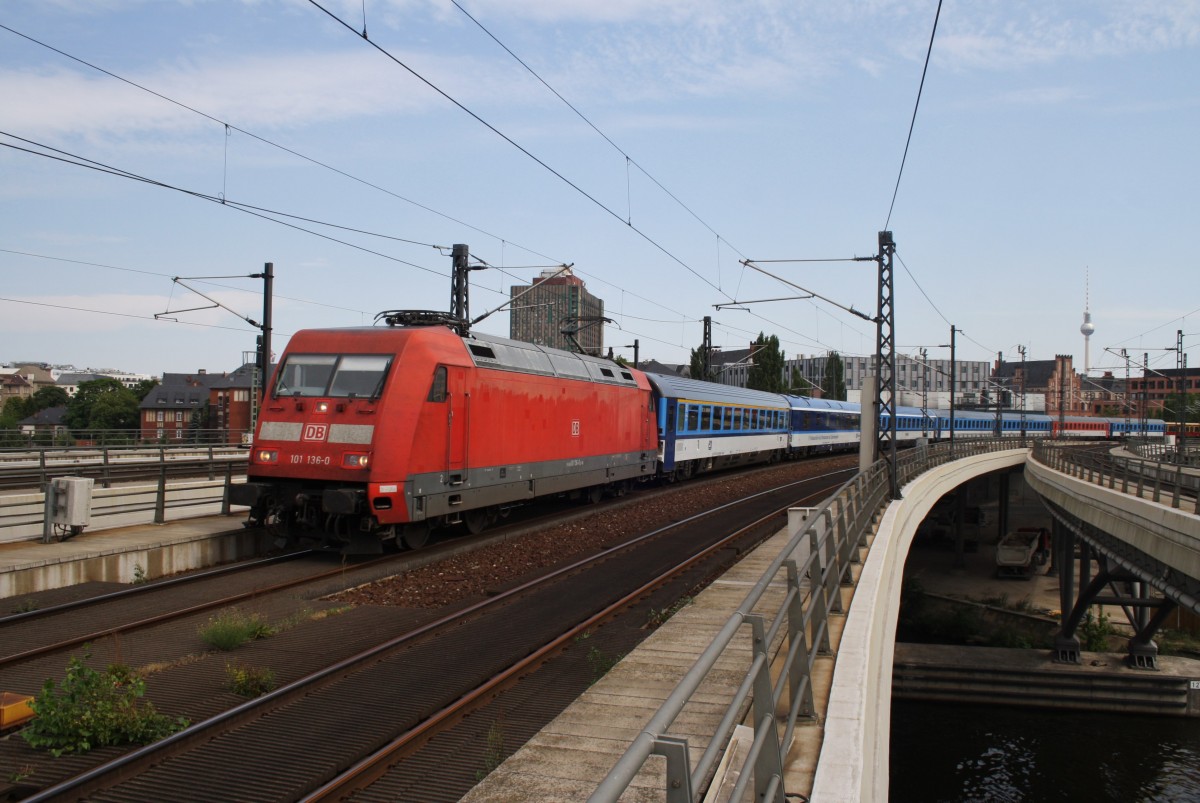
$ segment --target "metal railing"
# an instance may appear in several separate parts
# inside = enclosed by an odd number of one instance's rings
[[[188,481],[169,481],[165,472],[160,473],[156,482],[108,489],[97,489],[92,492],[89,507],[90,521],[83,533],[104,529],[154,523],[162,524],[168,521],[201,516],[230,514],[229,487],[244,476],[232,463],[226,463],[213,478]],[[0,544],[48,538],[46,534],[55,532],[46,526],[45,491],[33,493],[0,495]],[[57,534],[57,541],[72,537],[68,531]]]
[[[64,426],[53,429],[44,428],[31,432],[14,429],[0,429],[0,453],[16,449],[57,448],[85,448],[91,446],[108,446],[112,447],[129,446],[178,445],[233,445],[247,441],[249,430],[218,428],[176,429],[171,426],[175,422],[163,422],[167,425],[162,431],[163,435],[144,435],[141,429],[98,429],[94,430],[70,429]]]
[[[171,478],[205,476],[211,480],[225,473],[227,464],[232,464],[235,471],[245,473],[248,461],[248,451],[235,446],[211,445],[193,446],[135,446],[80,448],[53,448],[0,451],[0,489],[25,488],[43,488],[51,478],[68,476],[91,477],[102,487],[110,487],[112,483],[152,478],[165,472]]]
[[[1195,468],[1200,468],[1200,447],[1193,446],[1190,439],[1184,453],[1180,452],[1177,444],[1170,445],[1159,442],[1150,442],[1131,444],[1129,448],[1141,457],[1162,462],[1180,464],[1186,467]]]
[[[756,800],[784,803],[783,777],[785,756],[798,723],[815,716],[811,674],[817,657],[830,654],[829,615],[843,612],[840,585],[852,582],[852,565],[862,560],[860,553],[879,516],[891,500],[887,464],[880,460],[845,483],[836,493],[808,516],[800,529],[777,556],[712,641],[588,799],[593,803],[617,801],[652,755],[666,757],[665,800],[669,803],[693,803],[695,792],[708,782],[735,727],[749,715],[755,735],[729,800],[739,800],[752,782]],[[670,735],[671,726],[746,623],[751,627],[753,657],[743,680],[706,749],[694,767],[689,765],[688,740]],[[902,453],[897,462],[897,486],[942,463],[984,453],[1023,447],[1024,442],[1010,437],[970,439],[954,445],[920,446]],[[781,572],[786,575],[786,593],[767,615],[753,613]],[[772,654],[785,639],[788,648],[776,682],[771,679]],[[776,707],[784,698],[791,701],[781,739],[775,717]]]
[[[1169,505],[1173,508],[1200,514],[1200,471],[1181,464],[1141,458],[1129,458],[1069,448],[1059,444],[1043,443],[1034,449],[1033,456],[1037,461],[1061,473],[1113,490]]]

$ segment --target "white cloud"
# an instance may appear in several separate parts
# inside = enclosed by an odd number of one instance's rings
[[[1133,55],[1194,47],[1200,43],[1200,5],[1193,0],[1163,0],[1156,2],[1117,0],[1047,4],[1039,1],[997,0],[945,7],[934,47],[934,59],[960,69],[1006,70],[1046,64],[1065,59],[1085,59]]]

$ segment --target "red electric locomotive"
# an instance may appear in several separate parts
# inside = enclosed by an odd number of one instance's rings
[[[356,553],[378,551],[389,538],[414,549],[424,544],[433,528],[460,523],[477,533],[510,506],[542,496],[573,492],[594,498],[655,474],[657,442],[651,388],[644,375],[606,360],[486,335],[460,336],[434,314],[429,325],[394,325],[365,328],[300,331],[291,338],[262,405],[246,483],[231,488],[231,502],[251,506],[250,523],[268,525],[290,540],[314,537]]]

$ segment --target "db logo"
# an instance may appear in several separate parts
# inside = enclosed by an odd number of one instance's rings
[[[305,424],[301,440],[308,441],[325,441],[328,435],[328,424]]]
[[[577,438],[580,434],[580,420],[572,420],[571,425],[571,435]]]

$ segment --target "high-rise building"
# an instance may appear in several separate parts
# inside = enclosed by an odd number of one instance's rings
[[[510,288],[510,298],[516,299],[510,309],[510,337],[516,340],[599,356],[603,355],[603,301],[587,291],[583,281],[571,273],[570,269],[548,269],[529,285],[515,285]]]

